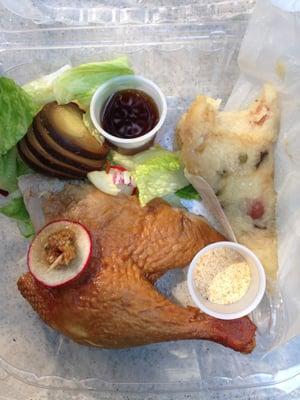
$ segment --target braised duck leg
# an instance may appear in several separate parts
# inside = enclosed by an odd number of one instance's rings
[[[209,243],[222,240],[222,236],[214,230],[201,218],[193,216],[186,212],[171,207],[163,201],[155,200],[149,206],[142,208],[134,197],[125,198],[108,196],[89,185],[68,185],[53,194],[41,195],[38,178],[34,182],[29,178],[20,185],[29,212],[33,215],[32,204],[36,213],[39,205],[47,223],[60,217],[82,222],[91,231],[94,246],[93,257],[87,272],[78,281],[63,288],[49,289],[37,283],[29,273],[22,276],[18,282],[19,290],[47,324],[78,342],[104,348],[122,348],[170,340],[187,339],[209,339],[242,352],[250,352],[255,344],[254,334],[256,328],[247,317],[233,321],[222,321],[209,317],[193,307],[182,308],[170,302],[154,288],[151,282],[168,269],[185,266],[199,249]]]

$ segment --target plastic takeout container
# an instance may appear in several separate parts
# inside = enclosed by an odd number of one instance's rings
[[[195,303],[203,312],[216,318],[227,320],[240,318],[251,313],[260,303],[264,294],[266,286],[266,279],[264,269],[260,261],[254,253],[246,247],[237,243],[231,242],[219,242],[208,245],[196,254],[189,267],[187,277],[187,284],[192,298]],[[200,294],[194,279],[195,271],[203,255],[213,250],[226,248],[231,249],[239,253],[247,262],[250,268],[251,279],[249,288],[244,296],[240,300],[233,303],[224,305],[212,303]]]
[[[153,140],[156,134],[162,126],[165,120],[167,113],[167,105],[165,97],[160,88],[153,82],[141,76],[133,75],[127,75],[111,79],[100,86],[94,94],[91,101],[90,108],[90,113],[92,121],[97,130],[111,143],[120,148],[133,150],[133,149],[137,150],[142,148]],[[119,138],[110,134],[110,133],[104,130],[101,123],[101,111],[108,98],[116,92],[124,89],[134,89],[141,90],[152,98],[158,108],[159,116],[159,120],[152,130],[151,130],[144,135],[136,138],[130,139]]]
[[[173,143],[172,133],[178,119],[196,95],[202,93],[227,99],[238,76],[237,57],[240,45],[254,1],[244,0],[191,0],[184,3],[180,0],[154,0],[145,8],[146,2],[110,0],[100,2],[92,0],[39,0],[24,2],[20,0],[0,0],[0,24],[1,72],[22,84],[67,64],[77,65],[84,62],[109,59],[127,53],[137,74],[146,76],[159,85],[166,97],[168,105],[168,115],[157,140],[170,149]],[[0,220],[0,252],[1,256],[0,293],[1,308],[0,313],[1,328],[0,343],[0,382],[11,382],[9,394],[1,393],[4,398],[23,399],[22,392],[13,390],[15,379],[27,384],[53,391],[54,398],[58,393],[55,389],[72,390],[72,396],[85,398],[89,394],[80,391],[97,392],[96,397],[103,398],[110,392],[117,396],[128,393],[142,396],[171,393],[171,397],[177,399],[175,393],[202,392],[204,397],[218,391],[220,399],[231,398],[231,391],[237,390],[241,393],[259,387],[269,388],[267,398],[275,397],[271,388],[279,382],[284,382],[300,373],[300,341],[295,340],[275,351],[267,352],[271,345],[285,335],[285,312],[280,294],[274,288],[274,297],[265,297],[253,316],[254,320],[263,316],[265,326],[257,334],[257,347],[253,354],[247,356],[236,353],[219,345],[205,341],[180,341],[124,350],[103,350],[81,346],[70,341],[42,323],[31,308],[17,292],[15,281],[26,268],[27,242],[21,238],[15,224],[1,215]],[[186,279],[183,271],[173,271],[157,284],[159,289],[170,295],[171,287]]]

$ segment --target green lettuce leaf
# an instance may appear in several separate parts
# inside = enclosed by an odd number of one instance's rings
[[[13,192],[13,191],[17,190],[17,163],[16,159],[17,155],[17,151],[15,146],[4,155],[0,156],[0,188],[9,192]]]
[[[25,163],[24,162],[19,155],[18,153],[16,157],[17,169],[17,178],[18,178],[23,175],[30,174],[34,173],[33,172],[27,164]]]
[[[10,218],[11,218],[15,219],[19,221],[23,221],[29,219],[29,217],[23,201],[23,199],[21,195],[17,196],[19,197],[12,196],[8,198],[7,202],[5,202],[5,205],[0,206],[0,212]]]
[[[38,107],[33,101],[30,95],[29,95],[19,86],[12,80],[2,76],[0,79],[0,155],[6,154],[11,148],[15,146],[18,142],[26,133],[35,115],[38,111]]]
[[[110,79],[122,75],[133,74],[133,71],[130,67],[126,57],[121,57],[110,61],[89,63],[80,65],[67,70],[56,78],[53,83],[53,90],[56,101],[60,104],[65,104],[72,101],[77,103],[82,108],[86,110],[89,108],[90,101],[92,96],[96,90],[101,84]]]
[[[139,197],[142,207],[155,197],[162,197],[168,194],[173,193],[182,187],[186,185],[187,182],[182,169],[176,160],[172,160],[169,156],[164,157],[166,158],[149,160],[144,164],[137,166],[133,173],[133,176],[139,191]]]
[[[19,230],[23,237],[27,238],[27,239],[31,238],[35,235],[35,231],[31,221],[29,218],[29,220],[23,221],[18,221],[17,223]]]
[[[114,163],[122,166],[130,171],[134,169],[139,165],[144,163],[148,160],[163,157],[167,154],[179,154],[170,152],[163,148],[159,146],[154,146],[149,149],[145,151],[135,154],[137,155],[130,156],[124,155],[113,151],[108,155]],[[175,156],[176,161],[177,160],[178,156]]]
[[[70,65],[66,65],[51,74],[49,74],[41,77],[22,86],[22,88],[33,98],[35,102],[41,106],[51,102],[55,101],[55,97],[53,89],[53,82],[63,73],[72,67]]]
[[[0,213],[4,215],[17,221],[20,230],[23,236],[27,238],[32,236],[34,233],[34,229],[27,211],[21,194],[17,191],[12,194],[7,198],[5,200],[4,204],[0,206]]]
[[[6,190],[10,193],[14,192],[17,188],[17,178],[22,175],[26,174],[31,173],[30,169],[22,160],[19,156],[16,147],[11,148],[5,155],[0,156],[0,189]]]
[[[189,200],[197,200],[201,199],[200,195],[199,194],[194,188],[191,184],[190,184],[180,189],[175,193],[179,198]]]
[[[133,74],[133,71],[130,67],[126,57],[120,57],[110,61],[82,64],[76,67],[71,67],[67,65],[52,73],[24,85],[23,88],[29,95],[33,97],[38,105],[42,106],[52,101],[56,101],[60,104],[66,104],[70,102],[76,102],[83,110],[88,110],[91,98],[97,88],[107,80],[122,75]]]
[[[3,214],[10,218],[16,220],[21,234],[27,238],[32,236],[34,233],[33,227],[23,201],[23,199],[19,191],[17,191],[17,178],[20,176],[31,172],[30,168],[25,164],[19,156],[16,147],[14,147],[4,155],[0,156],[0,188],[11,193],[0,206],[0,214]]]
[[[157,146],[133,156],[127,156],[114,152],[112,155],[113,162],[121,165],[131,171],[131,173],[136,183],[139,193],[139,199],[142,207],[155,197],[162,197],[171,194],[188,185],[188,182],[185,177],[178,152],[171,152],[160,147]]]

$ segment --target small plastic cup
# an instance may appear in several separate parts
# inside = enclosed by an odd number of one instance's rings
[[[251,250],[244,246],[233,242],[216,242],[205,247],[196,254],[189,267],[187,278],[188,289],[195,304],[204,312],[209,315],[219,319],[228,320],[240,318],[251,313],[259,304],[263,297],[266,286],[266,278],[264,268],[256,255]],[[203,255],[210,251],[219,248],[229,248],[241,254],[249,265],[250,269],[251,277],[249,289],[240,300],[230,304],[216,304],[211,302],[202,296],[201,295],[195,284],[194,276],[197,265]]]
[[[143,148],[149,143],[153,141],[155,135],[164,123],[167,112],[167,105],[165,97],[160,88],[153,82],[143,77],[134,75],[126,75],[114,78],[106,82],[97,89],[92,98],[90,106],[90,113],[92,121],[97,130],[111,143],[120,148],[130,150]],[[125,90],[126,89],[135,89],[143,91],[151,97],[157,106],[159,114],[159,120],[153,129],[142,136],[135,138],[120,138],[112,135],[103,129],[101,124],[100,115],[102,108],[109,97],[114,93],[121,90]]]

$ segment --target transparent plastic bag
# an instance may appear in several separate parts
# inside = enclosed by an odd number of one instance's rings
[[[281,126],[275,154],[275,168],[276,190],[278,195],[277,206],[278,252],[279,257],[278,288],[281,294],[285,317],[284,328],[281,338],[275,345],[283,344],[292,337],[300,334],[300,268],[300,164],[300,121],[299,117],[300,101],[300,49],[299,45],[300,25],[300,11],[299,2],[292,2],[276,0],[261,0],[257,4],[242,42],[238,60],[241,74],[226,105],[226,109],[237,109],[247,104],[259,91],[264,82],[272,82],[277,88],[280,95],[281,117]]]

